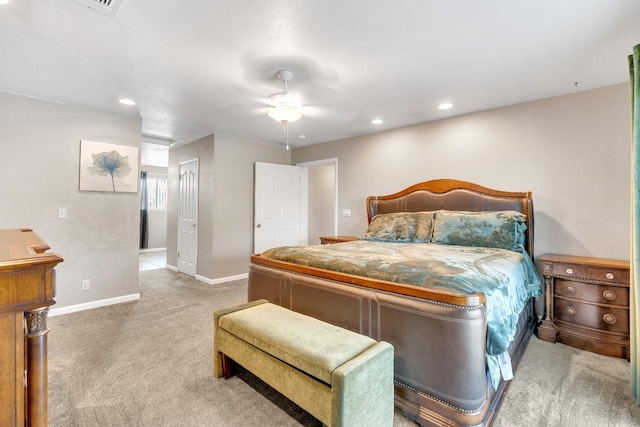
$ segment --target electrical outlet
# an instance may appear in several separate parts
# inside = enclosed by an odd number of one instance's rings
[[[67,217],[67,209],[62,207],[60,207],[58,213],[58,218],[61,219],[66,219]]]
[[[81,282],[81,290],[88,290],[90,287],[90,280],[88,279],[83,279]]]
[[[343,217],[350,217],[351,215],[351,210],[349,209],[343,209],[342,212]]]

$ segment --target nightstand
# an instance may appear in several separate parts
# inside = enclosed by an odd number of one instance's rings
[[[560,342],[578,348],[610,356],[630,359],[629,292],[630,274],[628,261],[549,254],[545,254],[539,258],[543,268],[542,274],[545,281],[545,300],[546,312],[541,324],[538,328],[538,338],[551,342]]]
[[[358,237],[348,236],[321,236],[320,239],[321,244],[330,244],[359,240],[359,238]]]

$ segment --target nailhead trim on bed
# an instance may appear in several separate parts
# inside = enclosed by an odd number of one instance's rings
[[[478,414],[482,411],[482,407],[475,410],[469,410],[463,409],[428,394],[421,391],[413,387],[403,383],[395,379],[394,378],[394,383],[400,386],[411,390],[427,398],[431,399],[440,403],[457,411],[472,415]]]

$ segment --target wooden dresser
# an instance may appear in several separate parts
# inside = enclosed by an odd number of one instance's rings
[[[321,236],[320,238],[321,244],[331,244],[358,240],[358,237],[350,236]]]
[[[64,259],[54,254],[46,252],[49,248],[35,233],[28,229],[0,230],[0,426],[48,426],[47,332],[46,319],[49,306],[54,305],[54,267]]]
[[[628,261],[549,254],[545,254],[538,259],[542,264],[545,286],[546,312],[538,331],[538,338],[552,342],[561,342],[578,348],[610,356],[630,359],[629,297],[630,275]]]

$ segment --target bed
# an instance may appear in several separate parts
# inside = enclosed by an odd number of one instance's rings
[[[395,405],[401,412],[425,426],[474,426],[491,424],[509,384],[509,370],[516,368],[535,326],[533,298],[540,293],[540,280],[533,264],[533,206],[530,192],[509,192],[490,189],[464,181],[442,179],[419,183],[394,194],[367,198],[368,229],[362,239],[333,245],[313,245],[306,248],[309,252],[299,253],[300,247],[275,248],[252,256],[249,275],[248,300],[262,299],[392,344],[394,348]]]

